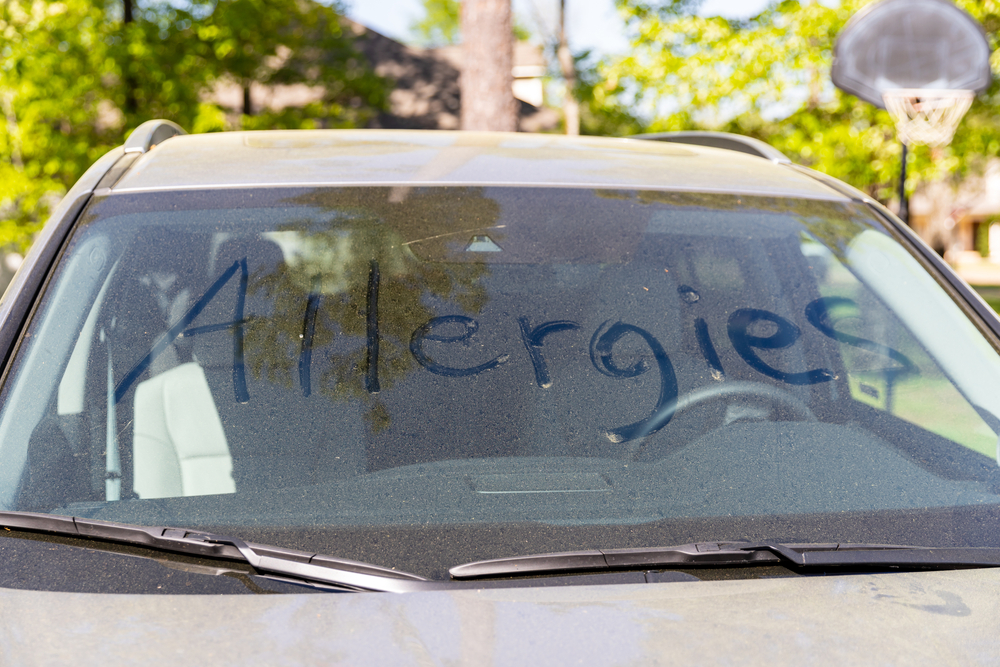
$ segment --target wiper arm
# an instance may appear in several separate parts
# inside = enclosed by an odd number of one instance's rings
[[[449,572],[454,579],[467,579],[608,570],[751,566],[758,565],[782,565],[795,569],[847,569],[863,567],[883,568],[898,567],[921,569],[946,569],[1000,566],[1000,549],[986,548],[919,547],[896,545],[834,543],[824,544],[785,544],[773,542],[701,542],[669,547],[584,551],[531,555],[474,562],[452,567]]]
[[[12,511],[0,512],[0,527],[16,528],[87,539],[105,540],[201,557],[245,561],[261,574],[276,575],[358,591],[406,592],[436,588],[435,583],[417,575],[359,562],[273,546],[248,543],[240,539],[180,528],[143,526],[56,515]]]

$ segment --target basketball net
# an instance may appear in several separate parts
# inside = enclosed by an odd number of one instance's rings
[[[896,126],[899,139],[908,146],[917,145],[940,146],[950,143],[958,124],[971,106],[975,92],[968,90],[929,89],[894,89],[883,92],[883,97],[886,107]]]

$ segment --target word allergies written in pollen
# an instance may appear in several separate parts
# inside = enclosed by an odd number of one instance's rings
[[[606,435],[614,442],[624,442],[655,433],[669,422],[673,413],[668,408],[678,400],[678,385],[674,367],[662,344],[648,331],[631,323],[607,320],[590,337],[589,352],[592,365],[601,374],[615,378],[635,378],[655,368],[660,378],[659,398],[650,416],[638,422],[609,430]],[[229,267],[123,378],[114,391],[116,404],[156,358],[178,338],[231,330],[233,337],[233,383],[236,402],[249,402],[244,363],[244,314],[248,275],[245,257]],[[744,307],[731,313],[725,329],[734,350],[748,366],[767,377],[791,385],[810,385],[835,380],[835,374],[825,367],[791,372],[775,368],[763,360],[757,351],[789,348],[799,341],[803,333],[797,325],[772,311]],[[458,378],[478,375],[499,367],[512,357],[504,352],[482,363],[466,367],[451,366],[435,360],[424,350],[426,341],[442,344],[466,343],[478,332],[479,322],[462,314],[434,317],[411,333],[409,351],[420,366],[436,375]],[[884,345],[834,329],[831,323],[830,310],[842,306],[857,306],[849,298],[823,297],[810,302],[804,310],[805,319],[820,333],[833,340],[891,359],[896,365],[882,371],[892,378],[913,372],[917,369],[905,355]],[[537,386],[545,390],[553,386],[544,353],[544,344],[552,337],[581,329],[581,324],[565,319],[534,324],[526,317],[518,317],[521,341],[532,365]],[[378,262],[371,261],[366,296],[366,359],[364,373],[365,389],[372,394],[380,392],[378,365],[380,339],[378,309],[380,282]],[[306,299],[298,364],[300,388],[305,396],[311,395],[312,348],[317,314],[322,298],[317,277]],[[237,279],[238,290],[232,321],[193,327],[189,326],[230,280]],[[695,335],[703,358],[718,378],[726,375],[704,318],[694,320]],[[619,365],[614,356],[615,345],[627,336],[639,338],[651,352],[653,364],[642,358],[627,366]],[[750,333],[760,321],[774,326],[774,332],[764,337]]]

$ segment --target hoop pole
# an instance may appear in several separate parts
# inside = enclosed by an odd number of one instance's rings
[[[905,188],[908,149],[905,142],[901,142],[902,147],[901,158],[901,164],[899,184],[899,197],[900,201],[898,217],[909,226],[910,224],[908,206],[908,199],[906,195]]]

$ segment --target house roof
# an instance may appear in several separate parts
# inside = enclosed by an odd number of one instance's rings
[[[342,18],[343,25],[356,36],[354,46],[368,62],[374,72],[390,81],[388,109],[380,111],[370,126],[374,128],[401,129],[458,129],[460,125],[460,74],[462,51],[460,45],[426,49],[408,46],[349,19]],[[281,110],[288,107],[300,107],[323,99],[324,92],[321,87],[303,84],[271,85],[252,83],[251,94],[255,109]],[[554,130],[562,117],[555,109],[543,108],[518,100],[519,130],[531,132]],[[513,75],[518,78],[538,79],[544,72],[544,59],[539,48],[527,43],[515,43]],[[220,81],[207,96],[223,107],[238,111],[242,110],[244,95],[242,86],[234,82]]]
[[[374,127],[404,129],[458,129],[460,124],[460,89],[459,80],[462,57],[461,46],[451,46],[429,49],[408,46],[355,22],[345,19],[346,24],[357,37],[355,46],[368,60],[376,74],[392,81],[392,90],[389,97],[390,108],[378,116]],[[538,108],[519,100],[520,125],[522,130],[535,131],[555,128],[561,116],[555,110]],[[515,45],[514,67],[545,64],[537,48],[527,44]]]

